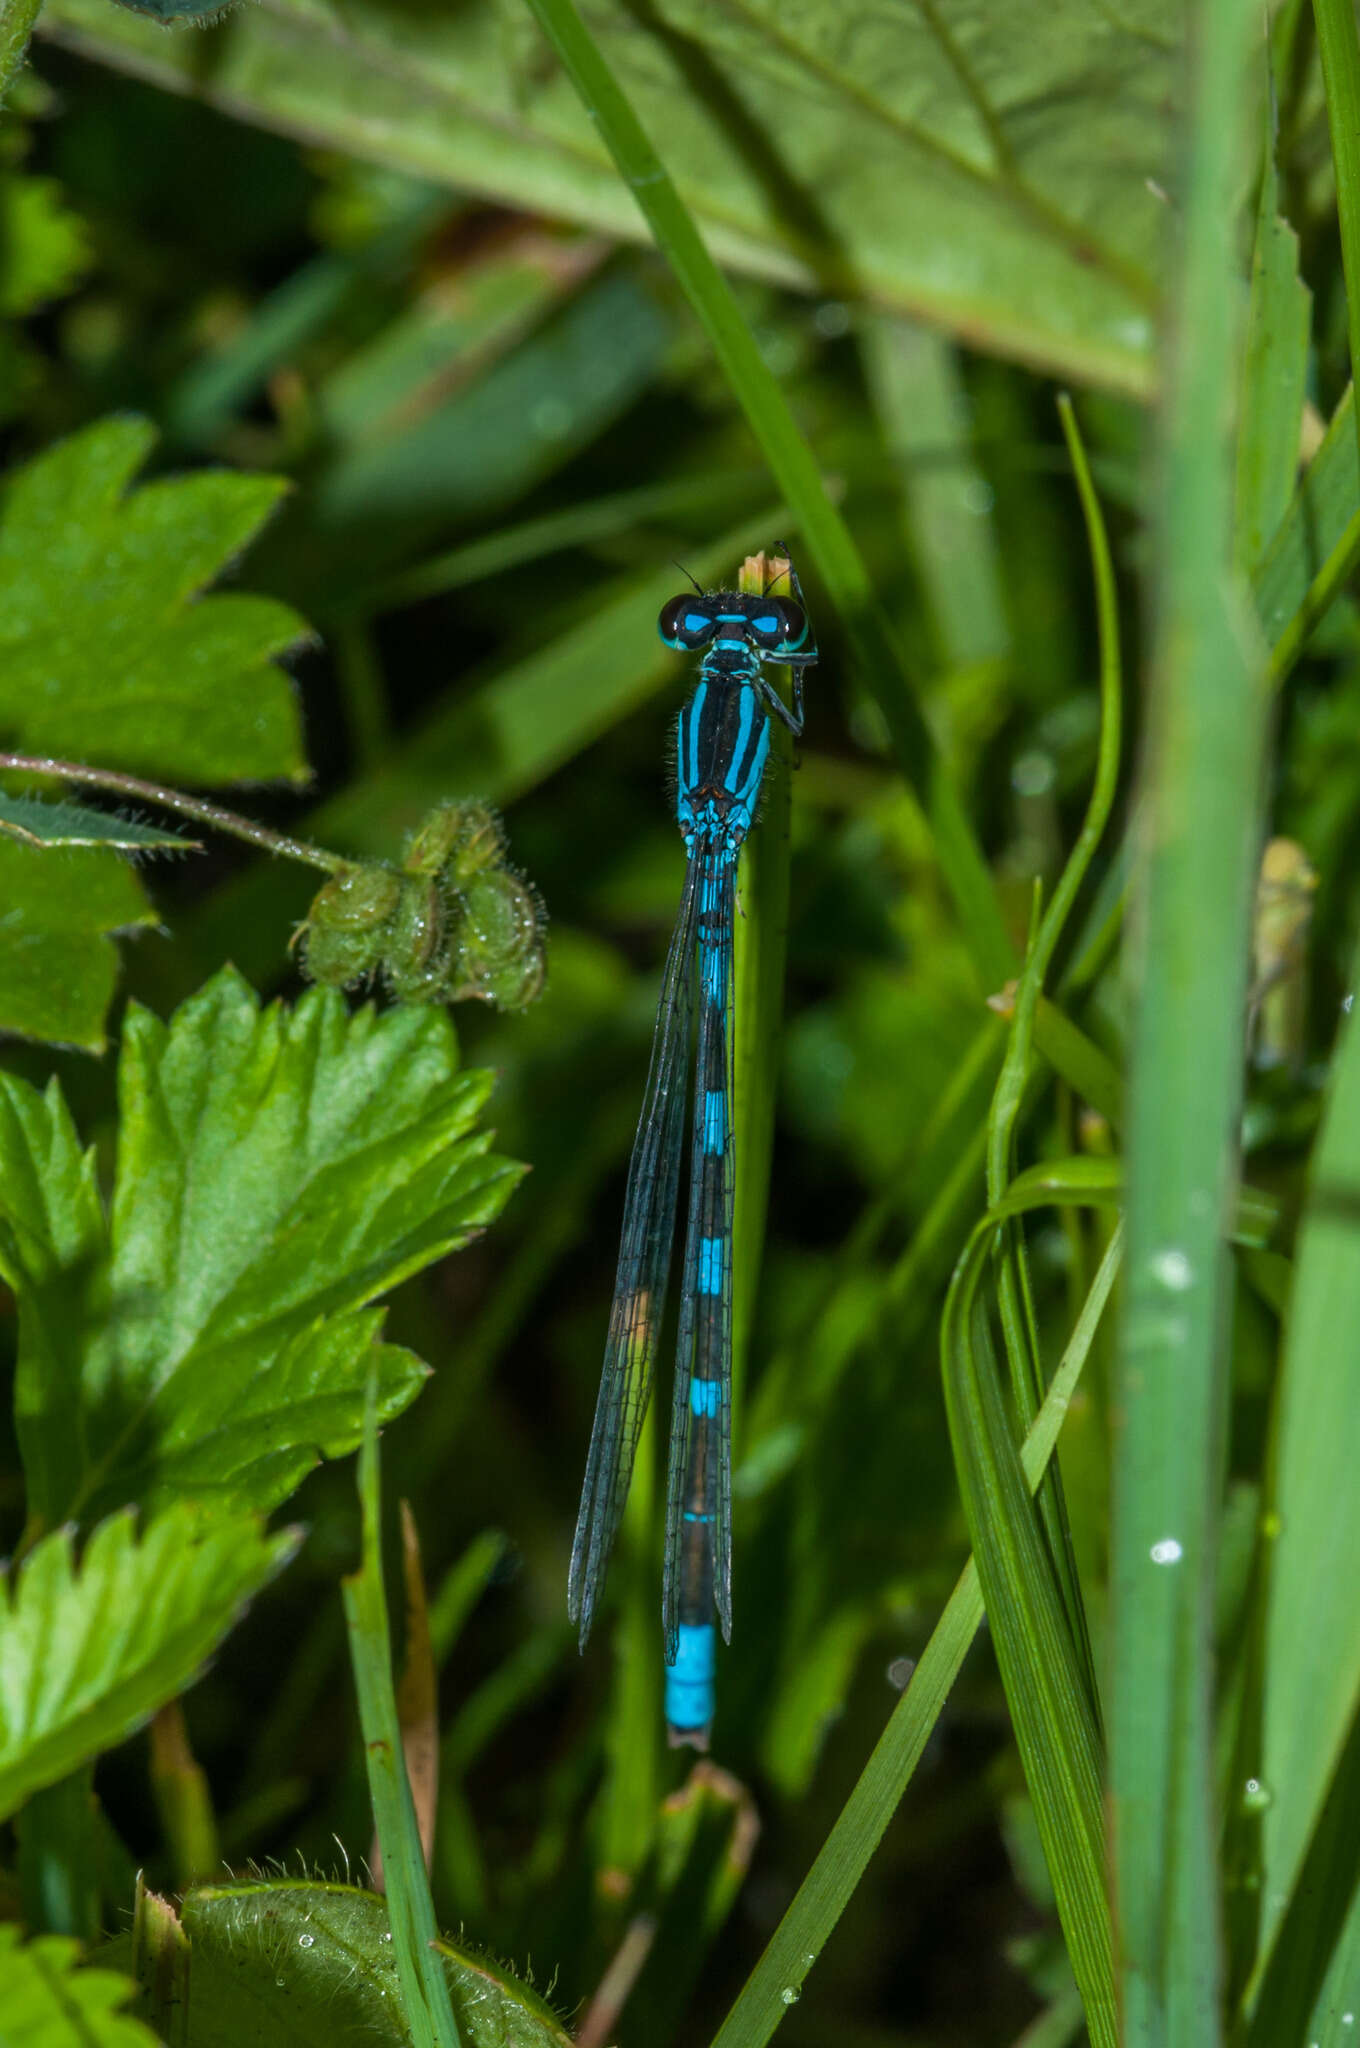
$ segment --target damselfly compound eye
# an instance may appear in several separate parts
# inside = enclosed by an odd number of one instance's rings
[[[670,647],[681,650],[693,650],[705,644],[712,636],[716,628],[716,620],[706,598],[687,593],[670,600],[663,608],[658,619],[659,636]]]

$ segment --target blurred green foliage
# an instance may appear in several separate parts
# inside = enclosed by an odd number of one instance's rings
[[[713,1742],[717,1769],[692,1776],[660,1746],[657,1521],[644,1476],[612,1583],[613,1621],[579,1661],[565,1620],[565,1571],[609,1303],[632,1130],[680,866],[666,756],[684,677],[653,632],[676,562],[716,584],[788,529],[752,436],[527,15],[475,6],[250,6],[207,31],[166,32],[104,0],[57,0],[12,100],[3,186],[7,532],[27,571],[0,623],[0,723],[72,758],[254,788],[232,801],[345,857],[395,862],[433,805],[476,797],[504,810],[514,860],[547,905],[549,982],[523,1017],[456,1011],[460,1079],[443,1022],[427,1012],[366,1026],[387,1046],[390,1132],[407,1170],[432,1176],[469,1067],[494,1074],[496,1152],[533,1168],[494,1228],[451,1259],[430,1190],[414,1249],[388,1206],[385,1154],[333,1162],[383,1248],[342,1303],[335,1214],[293,1214],[316,1286],[298,1323],[336,1308],[354,1326],[331,1410],[273,1449],[308,1539],[183,1704],[224,1854],[338,1875],[369,1851],[371,1819],[336,1580],[356,1553],[349,1471],[317,1460],[356,1441],[373,1296],[402,1278],[386,1314],[383,1479],[422,1533],[441,1683],[439,1826],[432,1871],[437,1920],[524,1969],[577,2021],[633,1939],[636,1981],[597,2039],[661,2047],[711,2038],[816,1855],[920,1655],[969,1548],[940,1386],[939,1325],[950,1273],[985,1207],[984,1144],[1006,1027],[989,1009],[920,812],[841,626],[801,562],[823,659],[792,781],[792,897],[776,1139],[765,1245],[736,1431],[735,1625]],[[1068,374],[1111,530],[1127,675],[1144,654],[1160,239],[1182,196],[1173,141],[1182,67],[1171,10],[989,10],[965,45],[864,9],[861,45],[837,9],[603,9],[603,40],[716,251],[839,499],[993,872],[1018,961],[1036,876],[1052,891],[1081,820],[1098,760],[1100,656],[1086,536],[1048,376]],[[1249,574],[1282,690],[1269,780],[1270,831],[1298,841],[1318,873],[1308,947],[1289,963],[1307,1002],[1284,1057],[1251,1069],[1244,1172],[1284,1220],[1234,1271],[1218,1786],[1228,1816],[1229,1997],[1252,1977],[1262,1831],[1306,1853],[1311,1804],[1287,1818],[1234,1796],[1255,1775],[1253,1704],[1265,1634],[1287,1662],[1290,1715],[1313,1698],[1305,1590],[1267,1625],[1253,1540],[1281,1412],[1294,1515],[1307,1517],[1307,1415],[1353,1496],[1354,1369],[1343,1361],[1286,1398],[1278,1377],[1298,1215],[1360,904],[1360,640],[1343,573],[1352,563],[1359,485],[1326,125],[1306,16],[1286,9],[1276,29],[1279,185],[1260,177],[1258,270],[1278,273],[1257,376],[1275,376],[1278,404],[1238,471]],[[905,1805],[779,2038],[793,2048],[1082,2038],[1007,1701],[985,1643],[967,1657]],[[0,1025],[93,1051],[110,1001],[125,1085],[134,1060],[159,1071],[168,1017],[206,1073],[219,1062],[189,1027],[215,1003],[248,1079],[260,1017],[228,959],[265,995],[301,993],[292,939],[316,878],[218,842],[136,880],[106,850],[1,845]],[[1144,698],[1132,688],[1116,822],[1082,887],[1047,989],[1085,1039],[1078,1055],[1122,1071],[1129,991],[1117,957]],[[1097,1329],[1060,1441],[1067,1525],[1098,1674],[1107,1671],[1112,1335]],[[101,1888],[114,1927],[131,1871],[166,1891],[197,1874],[177,1867],[149,1790],[146,1746],[126,1743],[100,1765]],[[1036,1354],[1051,1370],[1110,1244],[1108,1218],[1072,1208],[1026,1224]],[[200,1263],[158,1267],[193,1179],[196,1094],[180,1076],[181,1153],[162,1215],[120,1212],[147,1258],[143,1332],[193,1365]],[[1036,1023],[1015,1163],[1106,1162],[1118,1091],[1085,1103]],[[54,1072],[96,1165],[83,1168],[65,1122],[69,1170],[111,1185],[118,1112],[114,1060],[10,1041],[4,1065],[29,1114]],[[289,1138],[239,1148],[237,1207],[197,1247],[271,1237]],[[1314,1215],[1315,1317],[1344,1320],[1352,1214]],[[23,482],[101,455],[100,475],[66,480],[80,518],[36,540]],[[90,862],[54,893],[67,908],[32,921],[36,862]],[[1327,1158],[1355,1184],[1355,1112],[1343,1094]],[[26,1514],[16,1443],[7,1444],[0,1498],[16,1541]],[[1301,444],[1337,419],[1281,529]],[[1345,1906],[1355,1880],[1344,1843],[1315,1845]],[[1327,1706],[1323,1748],[1355,1704],[1350,1666]],[[230,1161],[249,1119],[197,1133]],[[60,1976],[65,1952],[24,1950],[23,1972]],[[1295,254],[1314,298],[1305,352]]]

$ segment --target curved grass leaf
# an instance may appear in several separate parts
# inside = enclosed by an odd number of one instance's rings
[[[718,10],[681,0],[665,9],[592,6],[591,28],[648,130],[666,136],[667,163],[715,256],[726,265],[921,315],[985,349],[1140,393],[1151,388],[1151,320],[1165,215],[1166,147],[1179,79],[1180,16],[1157,0],[1136,12],[1036,2],[980,14],[964,0],[910,9],[797,10],[756,0]],[[115,64],[287,131],[469,190],[637,240],[640,226],[597,133],[525,19],[483,0],[449,11],[283,1],[237,13],[225,33],[185,29],[173,35],[102,0],[51,0],[41,27]]]
[[[0,2011],[5,2041],[14,2048],[156,2048],[156,2036],[143,2024],[120,2010],[137,1992],[133,1980],[110,1969],[79,1967],[80,1944],[68,1938],[45,1936],[24,1943],[19,1926],[12,1924],[0,1925]]]
[[[58,1530],[38,1543],[6,1583],[0,1626],[0,1818],[14,1813],[32,1792],[55,1782],[119,1741],[191,1681],[252,1596],[289,1561],[300,1539],[294,1530],[266,1538],[253,1517],[207,1521],[189,1504],[169,1508],[145,1527],[139,1541],[131,1511],[112,1516],[95,1528],[77,1564],[70,1529]]]
[[[992,1257],[993,1220],[986,1220],[959,1264],[946,1304],[941,1334],[946,1401],[957,1470],[990,1628],[1068,1950],[1095,2048],[1115,2048],[1117,2033],[1111,1918],[1104,1884],[1103,1755],[1083,1667],[1042,1525],[1031,1497],[1002,1389],[980,1286]]]
[[[199,595],[249,543],[286,489],[279,479],[209,471],[129,488],[156,441],[148,422],[115,416],[48,449],[8,479],[0,509],[0,723],[28,751],[150,772],[160,779],[208,783],[305,775],[299,713],[290,681],[274,660],[308,636],[300,616],[272,599],[237,594]]]
[[[460,1072],[454,1031],[442,1011],[348,1012],[335,992],[311,991],[295,1008],[265,1008],[229,968],[178,1010],[168,1027],[135,1006],[128,1014],[119,1069],[121,1120],[112,1214],[106,1217],[60,1094],[0,1077],[0,1265],[19,1299],[18,1424],[34,1513],[40,1524],[183,1494],[262,1509],[281,1500],[322,1455],[337,1455],[359,1441],[368,1364],[378,1371],[380,1416],[391,1417],[412,1400],[425,1370],[408,1352],[375,1344],[381,1318],[368,1305],[405,1277],[459,1246],[499,1212],[520,1174],[474,1126],[492,1084],[486,1072]]]
[[[1085,818],[1035,935],[1017,992],[1012,1026],[988,1121],[987,1185],[990,1206],[999,1203],[1014,1172],[1017,1125],[1033,1066],[1036,1013],[1045,975],[1109,819],[1118,778],[1122,719],[1122,682],[1116,590],[1107,534],[1070,400],[1062,399],[1060,410],[1088,530],[1096,586],[1101,648],[1101,723],[1097,767]],[[1025,1564],[1042,1568],[1045,1556],[1057,1576],[1054,1584],[1030,1589],[1052,1627],[1061,1627],[1060,1613],[1047,1611],[1048,1595],[1056,1590],[1079,1664],[1086,1711],[1073,1707],[1073,1722],[1085,1721],[1085,1745],[1093,1756],[1098,1749],[1099,1692],[1059,1471],[1047,1473],[1036,1498],[1044,1543],[1023,1558],[1011,1558],[1023,1583]],[[997,1297],[1018,1426],[1025,1429],[1041,1403],[1043,1378],[1023,1233],[1012,1225],[998,1235],[995,1263]],[[1039,1746],[1062,1742],[1068,1730],[1044,1714],[1030,1732]],[[1024,1670],[1033,1644],[1013,1644],[1012,1667]],[[1063,1835],[1060,1817],[1040,1815],[1041,1832]],[[1048,1777],[1031,1746],[1026,1771],[1042,1781]],[[1106,1989],[1078,1975],[1084,1993],[1103,1998]],[[1010,1505],[1030,1520],[1022,1490],[1014,1493]],[[980,1420],[982,1407],[968,1408],[961,1397],[960,1411]],[[1066,1760],[1060,1749],[1048,1759],[1061,1771]],[[1004,1547],[1010,1532],[1004,1526],[993,1533]],[[979,1562],[985,1588],[993,1574]],[[975,1550],[983,1551],[978,1529],[973,1525]],[[974,1507],[981,1511],[982,1495],[975,1491]]]
[[[194,1888],[182,1900],[182,1925],[191,1942],[188,2048],[336,2048],[338,2042],[363,2039],[376,2048],[406,2048],[413,2038],[403,2017],[386,1902],[369,1891],[313,1879]],[[507,1970],[460,1941],[440,1937],[436,1944],[464,2048],[566,2048],[571,2039],[544,2000]],[[121,1960],[128,1944],[119,1940],[102,1953]]]

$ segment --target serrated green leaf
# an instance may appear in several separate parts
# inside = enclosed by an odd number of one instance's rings
[[[1131,14],[1070,3],[979,12],[964,0],[905,10],[750,4],[718,10],[683,0],[654,25],[617,3],[591,8],[591,28],[649,132],[665,139],[665,158],[717,259],[739,269],[831,290],[840,285],[964,334],[972,345],[1141,392],[1151,385],[1152,320],[1165,220],[1166,147],[1180,79],[1179,16],[1157,0]],[[397,13],[368,4],[344,10],[300,0],[240,12],[205,72],[200,31],[171,35],[95,0],[52,0],[41,25],[115,64],[279,127],[449,183],[637,240],[640,220],[587,117],[526,17],[485,0],[444,13]],[[693,60],[700,52],[710,90],[693,89]]]
[[[199,594],[252,539],[286,487],[280,479],[207,471],[128,489],[155,442],[154,428],[136,419],[111,417],[49,449],[9,479],[0,516],[0,722],[29,750],[200,783],[304,776],[299,713],[291,683],[274,659],[306,638],[308,628],[295,612],[269,598]]]
[[[386,1902],[368,1891],[314,1879],[194,1888],[183,1899],[182,1922],[191,1942],[188,2048],[336,2048],[336,2042],[364,2039],[377,2048],[405,2048],[411,2038],[402,2014]],[[469,2048],[568,2048],[570,2038],[545,2002],[504,1968],[446,1937],[438,1941],[462,2042]],[[121,1959],[129,1944],[120,1940],[105,1952]]]
[[[79,1968],[80,1944],[73,1940],[49,1935],[24,1943],[19,1926],[0,1923],[0,2030],[7,2048],[156,2048],[156,2037],[138,2021],[119,2010],[136,1994],[134,1981],[108,1968]]]
[[[0,834],[23,844],[53,848],[101,846],[124,851],[185,851],[198,844],[169,828],[157,827],[69,802],[56,802],[0,791]]]
[[[24,315],[73,289],[90,262],[90,254],[82,222],[62,204],[60,187],[50,178],[11,176],[0,177],[0,315],[11,318]]]
[[[0,1620],[0,1817],[14,1813],[31,1793],[55,1782],[122,1739],[166,1701],[182,1691],[236,1620],[244,1603],[287,1563],[299,1541],[293,1530],[266,1538],[253,1517],[206,1520],[188,1503],[168,1508],[137,1537],[131,1511],[112,1516],[94,1529],[77,1566],[70,1529],[60,1529],[39,1541],[5,1585]]]
[[[0,896],[6,907],[0,926],[0,1030],[97,1052],[103,1050],[105,1015],[117,981],[118,955],[109,934],[156,924],[157,919],[130,867],[111,850],[92,848],[47,849],[23,845],[0,832]]]
[[[16,1406],[33,1511],[45,1522],[186,1494],[254,1508],[276,1504],[318,1460],[358,1443],[369,1362],[378,1372],[380,1417],[388,1419],[411,1401],[426,1370],[406,1351],[376,1344],[381,1318],[368,1305],[402,1279],[459,1246],[499,1212],[520,1174],[474,1126],[492,1085],[486,1071],[459,1071],[455,1036],[445,1013],[433,1009],[349,1012],[335,991],[311,991],[295,1008],[265,1008],[230,968],[179,1009],[168,1027],[134,1005],[127,1017],[119,1071],[121,1122],[112,1214],[107,1224],[60,1097],[0,1076],[0,1262],[21,1304]]]

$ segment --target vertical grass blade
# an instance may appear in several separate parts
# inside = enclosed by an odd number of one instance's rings
[[[376,1830],[381,1847],[393,1949],[413,2048],[459,2048],[460,2038],[443,1969],[434,1946],[438,1935],[417,1822],[403,1756],[402,1736],[392,1677],[388,1613],[381,1563],[381,1500],[376,1417],[376,1383],[370,1378],[363,1443],[359,1455],[359,1488],[362,1512],[362,1557],[359,1571],[343,1581],[342,1588]]]
[[[1239,285],[1231,230],[1244,160],[1247,55],[1260,21],[1246,0],[1203,0],[1192,10],[1183,189],[1161,433],[1162,481],[1138,902],[1130,959],[1134,1019],[1129,1118],[1128,1282],[1117,1359],[1112,1585],[1111,1794],[1123,2018],[1127,2048],[1210,2048],[1220,2037],[1221,1941],[1211,1717],[1211,1641],[1227,1383],[1228,1223],[1236,1175],[1250,916],[1260,835],[1260,794],[1266,699],[1260,658],[1231,578],[1234,488],[1228,436],[1237,377]]]
[[[1115,583],[1107,536],[1072,404],[1064,395],[1058,403],[1088,531],[1096,589],[1101,655],[1101,728],[1096,772],[1084,822],[1041,922],[1022,977],[1011,1030],[988,1124],[987,1184],[989,1205],[997,1206],[1013,1173],[1016,1130],[1033,1063],[1037,1009],[1047,971],[1109,818],[1118,779],[1122,721],[1122,678]],[[999,1236],[996,1269],[998,1302],[1017,1414],[1022,1429],[1033,1421],[1043,1394],[1023,1233],[1012,1224]],[[1055,1466],[1043,1479],[1037,1503],[1092,1715],[1099,1720],[1098,1693],[1059,1473]]]

